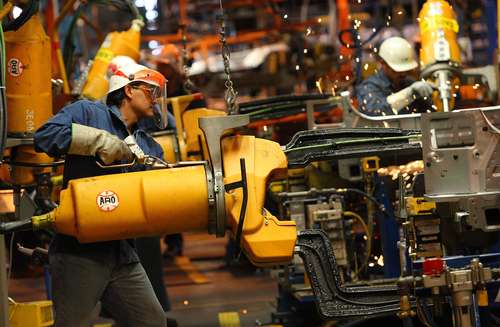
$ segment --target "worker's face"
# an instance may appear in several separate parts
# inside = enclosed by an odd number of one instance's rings
[[[395,88],[399,88],[403,86],[403,82],[407,79],[410,74],[411,73],[407,71],[405,72],[397,72],[395,71],[391,68],[384,62],[382,62],[382,69],[385,75],[387,76],[391,83]]]
[[[154,117],[154,111],[153,107],[155,103],[154,87],[148,84],[144,83],[139,83],[132,85],[128,85],[130,97],[130,102],[132,109],[138,118]]]

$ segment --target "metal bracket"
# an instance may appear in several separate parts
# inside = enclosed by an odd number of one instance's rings
[[[313,130],[321,128],[336,128],[345,127],[345,122],[335,123],[321,124],[317,124],[314,117],[315,109],[316,105],[324,105],[331,104],[332,106],[336,104],[343,108],[346,105],[344,99],[341,97],[336,97],[332,98],[317,100],[309,100],[305,101],[306,105],[307,117],[307,122],[308,130]]]
[[[213,172],[214,182],[214,189],[216,204],[216,214],[209,217],[209,225],[208,230],[210,234],[216,234],[217,237],[222,237],[225,235],[226,219],[224,192],[223,170],[222,159],[222,154],[220,140],[225,131],[237,127],[247,125],[250,121],[249,115],[233,115],[229,116],[209,117],[203,117],[199,118],[199,128],[203,131],[207,144],[208,151]]]

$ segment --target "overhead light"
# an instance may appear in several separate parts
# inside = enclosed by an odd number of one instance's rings
[[[148,42],[148,47],[151,49],[156,49],[159,45],[158,41],[154,40],[152,40]]]
[[[158,11],[154,10],[148,10],[147,12],[146,10],[145,16],[148,21],[152,21],[155,20],[158,16]]]
[[[16,6],[14,6],[13,9],[12,14],[14,19],[17,19],[21,14],[23,10],[20,8]]]

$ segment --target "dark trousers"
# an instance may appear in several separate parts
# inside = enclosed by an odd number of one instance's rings
[[[165,312],[170,310],[170,304],[163,277],[163,261],[159,237],[144,237],[136,239],[136,245],[137,253],[151,283],[155,293],[162,307]]]
[[[142,327],[166,327],[166,317],[141,264],[137,263],[122,264],[118,263],[115,255],[106,255],[106,258],[93,258],[63,253],[55,253],[50,255],[50,268],[52,277],[53,297],[53,302],[55,310],[55,327],[90,327],[91,313],[100,300],[104,309],[109,313],[119,326]]]

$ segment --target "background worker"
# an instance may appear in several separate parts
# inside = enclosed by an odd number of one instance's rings
[[[432,111],[432,103],[431,98],[434,88],[430,83],[423,81],[416,81],[411,78],[412,74],[417,69],[418,64],[415,58],[415,53],[409,42],[400,37],[391,37],[382,42],[378,53],[381,69],[375,74],[366,79],[356,87],[356,91],[359,111],[368,115],[374,116],[381,115],[391,115],[408,113]]]
[[[37,131],[34,138],[36,150],[57,157],[65,155],[63,185],[64,189],[71,179],[124,172],[145,169],[140,164],[128,169],[123,168],[109,169],[101,168],[95,161],[99,160],[106,164],[130,162],[134,156],[123,139],[132,134],[145,154],[162,157],[161,147],[146,133],[137,127],[138,119],[155,116],[154,106],[159,106],[160,122],[164,123],[166,84],[164,76],[157,72],[140,65],[132,65],[121,68],[110,78],[110,88],[106,104],[82,100],[65,107]],[[55,312],[55,326],[89,326],[92,312],[99,300],[104,308],[120,326],[141,326],[162,327],[167,325],[165,314],[156,296],[136,253],[132,240],[126,240],[81,244],[76,238],[60,234],[56,234],[49,248],[49,255]]]

